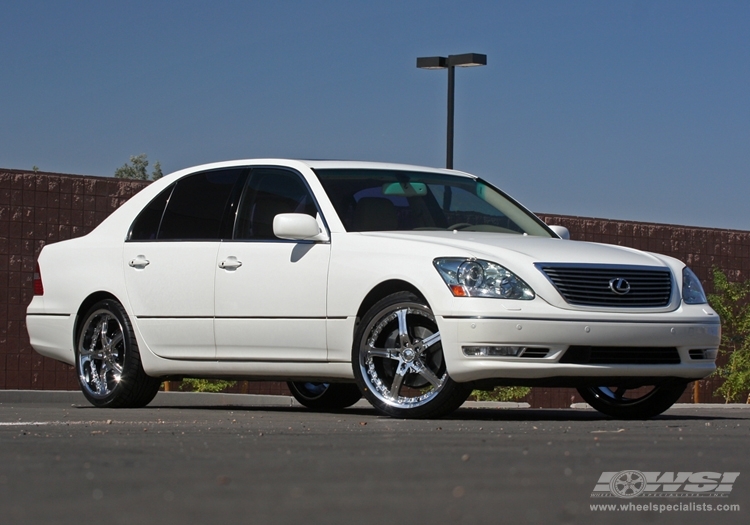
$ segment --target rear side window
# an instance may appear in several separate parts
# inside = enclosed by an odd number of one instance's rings
[[[173,184],[163,191],[144,208],[133,223],[128,240],[134,241],[151,240],[155,240],[158,235],[159,227],[166,205],[175,185]]]
[[[209,240],[220,239],[222,220],[229,204],[233,190],[243,170],[242,168],[204,172],[189,176],[178,181],[169,199],[162,219],[157,238],[161,240]]]
[[[198,173],[181,179],[163,191],[142,210],[132,225],[128,240],[133,241],[156,240],[215,240],[231,236],[232,213],[238,191],[241,186],[238,182],[245,171],[244,167]]]

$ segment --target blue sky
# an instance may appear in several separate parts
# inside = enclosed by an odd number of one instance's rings
[[[455,167],[481,176],[502,187],[534,211],[622,219],[750,230],[750,1],[559,1],[288,0],[262,1],[70,1],[0,0],[3,26],[0,43],[0,167],[110,176],[134,154],[147,153],[151,162],[160,161],[165,173],[192,165],[227,159],[263,157],[324,158],[388,161],[444,166],[447,72],[416,69],[416,57],[474,52],[488,54],[488,66],[456,70]]]

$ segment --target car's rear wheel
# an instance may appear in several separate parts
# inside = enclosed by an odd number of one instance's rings
[[[619,419],[645,419],[653,417],[662,413],[671,407],[685,391],[687,383],[679,381],[672,381],[650,387],[649,388],[629,389],[625,387],[582,387],[577,389],[582,398],[596,410],[606,415]]]
[[[84,396],[95,406],[105,408],[135,408],[147,405],[157,394],[161,381],[146,374],[142,367],[138,347],[129,318],[123,308],[117,301],[108,299],[94,304],[84,316],[84,320],[79,329],[76,348],[76,364],[79,381]]]
[[[286,382],[294,398],[302,405],[313,410],[330,411],[340,410],[351,406],[361,399],[362,395],[356,384],[350,383],[293,382]]]
[[[352,359],[353,371],[358,384],[367,399],[379,412],[393,417],[406,418],[427,418],[443,416],[457,409],[468,397],[471,392],[470,386],[454,382],[447,373],[441,342],[441,336],[431,310],[424,300],[409,292],[400,292],[391,295],[376,303],[361,320],[355,336]]]

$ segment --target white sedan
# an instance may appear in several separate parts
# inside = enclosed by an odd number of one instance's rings
[[[363,395],[380,413],[401,418],[437,417],[452,412],[466,400],[472,390],[507,385],[575,387],[589,404],[603,413],[620,418],[649,418],[671,407],[690,382],[714,372],[721,325],[694,273],[677,259],[622,247],[566,240],[566,229],[547,225],[507,195],[476,176],[454,171],[392,164],[262,159],[215,163],[179,171],[154,182],[119,208],[89,235],[43,247],[34,280],[35,295],[26,312],[31,344],[38,353],[76,366],[83,394],[97,407],[141,407],[151,402],[163,380],[191,377],[287,381],[297,400],[312,409],[333,410],[349,407]]]

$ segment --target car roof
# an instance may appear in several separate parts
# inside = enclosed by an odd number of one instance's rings
[[[469,175],[463,173],[445,169],[396,163],[358,161],[331,160],[301,160],[312,169],[379,169],[400,170],[430,172],[439,173]]]
[[[217,162],[188,168],[174,172],[182,175],[206,169],[214,169],[238,166],[250,166],[275,165],[295,168],[303,165],[311,169],[373,169],[407,171],[415,171],[463,176],[476,179],[476,176],[460,171],[422,166],[397,163],[339,160],[315,160],[272,158],[257,158],[253,159],[241,159]]]

